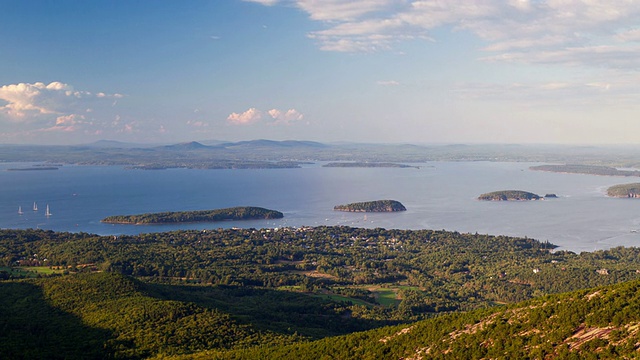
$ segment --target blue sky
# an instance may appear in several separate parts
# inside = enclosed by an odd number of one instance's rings
[[[35,1],[3,0],[0,5],[0,143],[75,144],[107,139],[131,142],[159,143],[214,139],[223,140],[284,139],[386,143],[523,143],[636,144],[640,130],[640,3],[631,1],[525,0],[492,1],[326,0],[195,0],[187,1],[149,0]]]

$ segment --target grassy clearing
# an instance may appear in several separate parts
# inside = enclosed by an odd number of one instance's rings
[[[12,276],[23,277],[31,278],[36,277],[39,275],[43,275],[62,274],[64,270],[55,270],[48,267],[0,267],[0,271],[6,272],[12,275]]]
[[[350,302],[353,304],[357,305],[370,306],[370,304],[362,300],[348,297],[340,295],[330,294],[315,294],[312,296],[329,299],[333,301],[339,302],[341,301]]]
[[[400,303],[400,299],[398,299],[397,288],[378,288],[372,291],[376,299],[381,305],[385,306],[389,306],[389,307],[398,305]]]
[[[40,266],[42,267],[22,267],[19,269],[25,269],[23,270],[35,272],[41,274],[47,275],[58,274],[62,274],[64,270],[56,269],[52,269],[48,267],[44,266]]]

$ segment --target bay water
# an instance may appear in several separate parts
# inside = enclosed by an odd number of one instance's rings
[[[613,185],[634,182],[632,178],[541,172],[528,170],[533,163],[473,162],[433,162],[420,164],[418,168],[335,168],[312,164],[296,169],[208,170],[184,169],[148,170],[131,170],[116,166],[62,166],[58,170],[4,171],[11,168],[26,167],[32,164],[0,164],[0,228],[34,228],[105,235],[135,234],[183,229],[248,228],[272,228],[290,226],[342,225],[367,228],[432,229],[498,235],[529,237],[559,245],[561,249],[579,252],[640,244],[640,199],[616,199],[606,197],[606,189]],[[284,219],[161,225],[117,225],[101,223],[101,219],[113,215],[216,209],[235,206],[258,206],[283,212]],[[407,211],[394,213],[349,213],[333,211],[334,205],[383,199],[398,200],[406,206]],[[499,190],[525,190],[541,195],[554,192],[558,198],[524,202],[486,202],[476,200],[479,194]],[[45,209],[48,204],[51,214],[45,217]],[[35,201],[39,211],[32,210]]]

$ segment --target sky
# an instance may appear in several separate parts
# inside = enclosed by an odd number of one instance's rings
[[[91,0],[0,0],[0,144],[82,144],[104,139],[140,143],[171,143],[212,140],[234,141],[260,139],[336,142],[436,144],[441,143],[627,144],[640,142],[640,1],[628,0],[445,0]]]

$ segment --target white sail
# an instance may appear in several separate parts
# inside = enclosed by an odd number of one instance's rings
[[[52,215],[49,208],[49,206],[47,203],[46,209],[45,216],[47,216],[47,217]]]
[[[18,213],[20,215],[24,214],[23,213],[21,206],[19,206]]]
[[[38,211],[37,203],[35,201],[33,204],[33,211]]]

